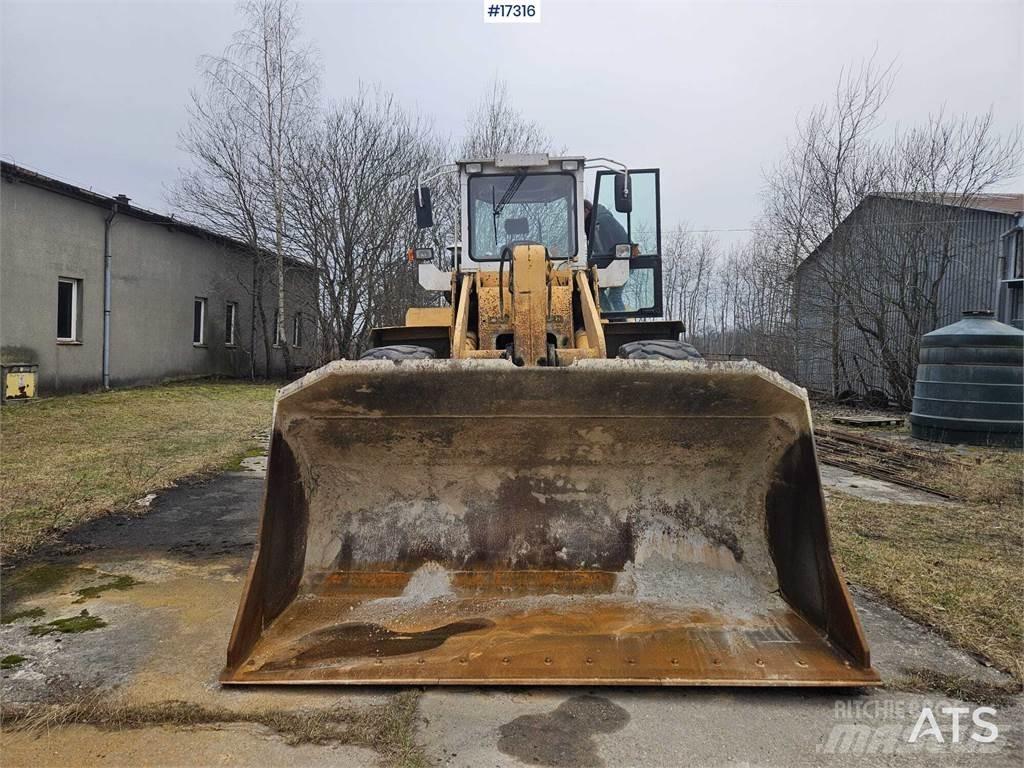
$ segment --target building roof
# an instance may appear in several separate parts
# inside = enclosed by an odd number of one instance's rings
[[[798,270],[816,258],[832,239],[833,234],[856,214],[864,204],[873,199],[886,198],[929,205],[938,205],[1018,217],[1024,214],[1024,193],[996,193],[976,194],[966,202],[951,193],[948,197],[940,193],[916,193],[882,192],[865,196],[843,220],[838,227],[826,236],[796,268]]]
[[[1018,193],[991,193],[977,194],[971,197],[968,202],[961,202],[958,198],[954,197],[957,202],[946,202],[946,198],[940,193],[892,193],[879,193],[876,197],[887,197],[931,204],[948,205],[962,208],[1014,215],[1024,214],[1024,194]]]
[[[124,195],[106,196],[7,161],[0,161],[0,176],[6,182],[21,182],[109,210],[116,204],[118,213],[151,223],[163,225],[171,229],[214,242],[236,250],[251,252],[250,246],[244,242],[177,218],[173,215],[167,216],[131,204],[130,199]],[[300,267],[313,268],[309,263],[290,257],[286,257],[291,265]],[[263,251],[267,255],[274,255],[267,251]]]

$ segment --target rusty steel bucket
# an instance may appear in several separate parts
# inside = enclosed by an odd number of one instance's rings
[[[806,685],[860,686],[879,683],[856,613],[832,558],[806,397],[802,390],[758,365],[613,360],[583,361],[564,368],[519,368],[500,360],[335,362],[282,389],[278,396],[258,541],[230,641],[223,683]]]

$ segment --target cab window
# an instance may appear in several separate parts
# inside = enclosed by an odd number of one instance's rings
[[[594,210],[591,214],[589,235],[591,256],[614,256],[614,245],[628,242],[638,246],[638,256],[659,256],[659,207],[657,171],[632,171],[629,176],[633,201],[633,211],[628,214],[616,211],[614,196],[614,173],[598,173]]]
[[[597,174],[594,198],[595,204],[587,223],[589,262],[601,268],[608,266],[615,257],[615,246],[629,243],[629,278],[623,286],[601,287],[598,293],[602,314],[621,317],[638,316],[651,317],[660,315],[662,311],[659,178],[658,169],[631,170],[628,175],[633,208],[629,214],[617,211],[615,205],[615,172],[601,171]]]
[[[539,174],[479,175],[469,177],[468,192],[470,206],[469,229],[470,257],[477,261],[498,260],[504,247],[514,242],[536,242],[546,246],[554,259],[571,258],[577,254],[576,231],[576,184],[573,174],[543,173]]]

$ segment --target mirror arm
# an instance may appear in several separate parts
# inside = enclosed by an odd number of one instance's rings
[[[458,171],[458,164],[450,163],[433,167],[425,173],[418,174],[417,179],[417,198],[420,206],[423,206],[422,189],[426,184],[435,179]]]
[[[619,171],[625,172],[629,170],[626,165],[610,158],[599,157],[597,158],[588,158],[584,164],[586,168],[602,168],[606,170]]]
[[[584,164],[584,168],[599,168],[607,170],[623,172],[625,178],[625,189],[628,195],[629,189],[629,168],[624,164],[611,158],[600,157],[596,158],[588,158]]]

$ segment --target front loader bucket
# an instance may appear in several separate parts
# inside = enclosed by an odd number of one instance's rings
[[[757,364],[710,365],[658,361],[588,360],[563,368],[519,368],[500,360],[334,362],[280,391],[277,401],[259,538],[229,646],[224,683],[873,685],[878,682],[855,611],[831,555],[807,402],[804,392]]]

